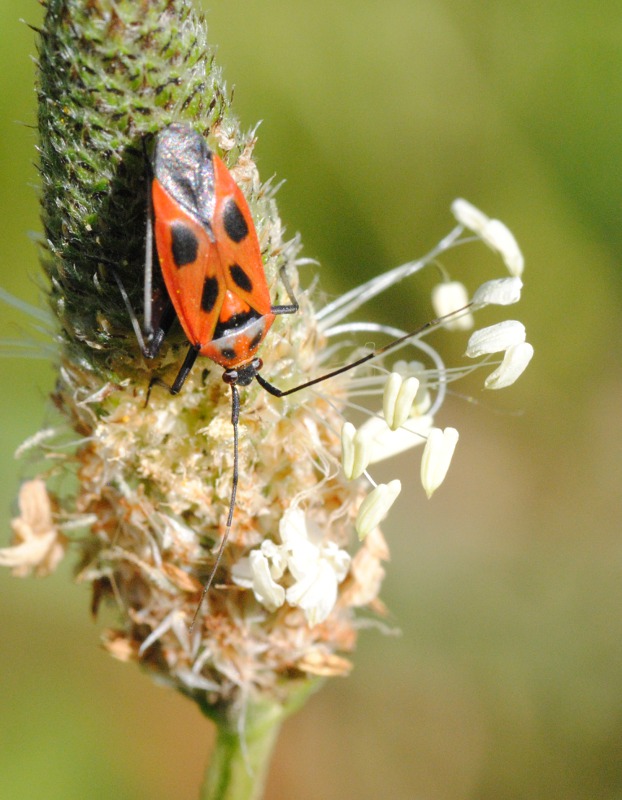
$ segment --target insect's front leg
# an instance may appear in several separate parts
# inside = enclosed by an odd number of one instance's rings
[[[155,386],[160,386],[168,390],[171,395],[177,395],[181,390],[201,350],[201,345],[192,345],[189,349],[176,377],[172,385],[170,385],[155,375],[150,381],[145,402],[145,407],[148,406],[152,388]]]

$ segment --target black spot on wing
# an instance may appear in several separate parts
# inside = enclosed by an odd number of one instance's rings
[[[214,330],[213,339],[217,340],[236,332],[240,328],[244,326],[250,321],[258,317],[258,313],[250,309],[250,311],[237,314],[225,320],[219,320]]]
[[[249,232],[247,224],[237,204],[233,198],[230,198],[225,205],[223,216],[224,227],[227,234],[234,243],[239,243],[245,239]]]
[[[222,357],[228,360],[231,360],[236,357],[236,353],[234,349],[230,348],[222,348],[221,353]]]
[[[264,330],[262,328],[255,336],[250,343],[249,348],[249,352],[254,352],[258,348],[261,343],[264,334]]]
[[[176,221],[171,224],[172,244],[172,254],[175,265],[180,268],[195,261],[197,257],[199,245],[196,235],[184,222]]]
[[[234,282],[239,288],[248,293],[252,292],[253,285],[251,280],[242,267],[235,263],[229,267],[231,277]]]
[[[219,294],[219,285],[218,280],[214,277],[206,277],[204,283],[201,301],[201,307],[204,312],[210,313],[213,309]]]

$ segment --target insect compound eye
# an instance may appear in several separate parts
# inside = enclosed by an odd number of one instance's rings
[[[252,367],[255,372],[257,372],[261,370],[263,366],[263,362],[261,358],[254,358],[252,362]]]
[[[226,370],[223,374],[222,378],[225,383],[229,385],[237,384],[238,380],[238,371],[233,369],[229,370]]]

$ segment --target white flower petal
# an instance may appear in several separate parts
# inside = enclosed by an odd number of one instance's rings
[[[251,552],[250,557],[254,578],[253,589],[258,600],[272,611],[285,601],[302,609],[311,625],[323,621],[331,612],[337,597],[337,586],[348,573],[351,559],[348,553],[342,550],[333,542],[321,542],[321,531],[316,531],[300,508],[292,507],[285,512],[281,520],[279,531],[283,544],[279,546],[265,540],[260,549]],[[295,583],[286,590],[272,580],[282,574],[275,575],[275,566],[284,560]],[[270,559],[266,558],[263,550],[270,554]],[[312,537],[318,540],[315,544]]]
[[[516,240],[514,236],[504,223],[498,220],[494,219],[489,221],[482,233],[482,238],[490,247],[498,252],[502,257],[507,268],[511,275],[520,277],[524,269],[524,258]]]
[[[514,383],[527,367],[533,355],[534,351],[533,346],[526,342],[509,347],[506,351],[502,362],[500,366],[486,378],[484,385],[486,389],[499,389],[508,387]]]
[[[308,622],[312,626],[324,621],[334,608],[337,598],[338,582],[335,573],[327,562],[321,562],[315,572],[306,576],[288,589],[286,593],[287,602],[291,605],[300,607],[304,612]]]
[[[375,528],[376,528],[385,517],[401,491],[401,482],[398,480],[394,480],[387,484],[380,484],[374,488],[370,494],[364,499],[358,513],[355,525],[358,535],[361,540]]]
[[[461,198],[454,200],[451,206],[451,211],[458,222],[475,233],[481,235],[490,221],[489,217],[472,204]]]
[[[396,432],[389,429],[384,419],[377,417],[370,418],[360,427],[365,430],[369,440],[369,464],[377,463],[412,448],[423,444],[433,423],[433,418],[428,415],[416,417],[411,417]]]
[[[295,506],[287,509],[281,518],[279,526],[279,535],[283,544],[288,544],[299,540],[305,542],[308,538],[305,514],[299,507]]]
[[[469,305],[469,299],[467,289],[460,281],[446,281],[437,285],[433,288],[431,297],[436,316],[443,317],[459,311]],[[447,330],[467,330],[473,327],[474,322],[472,314],[467,309],[442,323]]]
[[[459,436],[458,431],[454,428],[449,427],[443,430],[434,427],[429,434],[422,458],[421,469],[421,481],[429,499],[436,489],[441,485],[447,474]]]
[[[473,305],[477,307],[488,305],[509,305],[519,301],[523,284],[519,276],[488,281],[481,285],[474,294],[472,301]]]
[[[285,599],[285,590],[271,578],[269,561],[260,550],[253,550],[249,556],[250,565],[253,576],[253,591],[257,600],[271,612],[282,605]]]
[[[351,556],[344,550],[340,549],[336,543],[329,542],[322,547],[322,559],[330,565],[339,583],[345,578],[349,570],[351,561]]]
[[[492,353],[504,351],[511,346],[524,342],[526,337],[525,327],[522,323],[512,320],[507,320],[476,331],[471,336],[467,345],[466,356],[472,358]]]
[[[260,546],[261,553],[268,559],[270,566],[270,574],[273,579],[278,580],[283,574],[287,566],[287,555],[284,547],[275,543],[269,539],[265,539]]]
[[[290,572],[297,580],[302,578],[306,574],[317,564],[320,558],[320,547],[307,540],[303,541],[299,540],[288,546],[287,553],[287,565]]]
[[[232,578],[235,584],[244,588],[252,589],[253,575],[249,557],[245,557],[240,559],[233,565],[231,570]]]

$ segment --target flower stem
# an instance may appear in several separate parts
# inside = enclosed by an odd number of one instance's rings
[[[282,724],[288,716],[303,706],[309,696],[323,685],[322,678],[295,681],[285,689],[286,695],[279,700],[263,697],[247,702],[242,717],[232,722],[230,718],[214,714],[214,707],[202,707],[206,715],[215,720],[218,732],[214,750],[207,769],[200,800],[258,800],[262,797],[272,752]]]
[[[283,720],[282,710],[275,706],[273,715],[261,724],[246,730],[241,735],[225,726],[219,726],[215,747],[207,772],[201,796],[201,800],[259,800],[262,796],[272,751]]]

